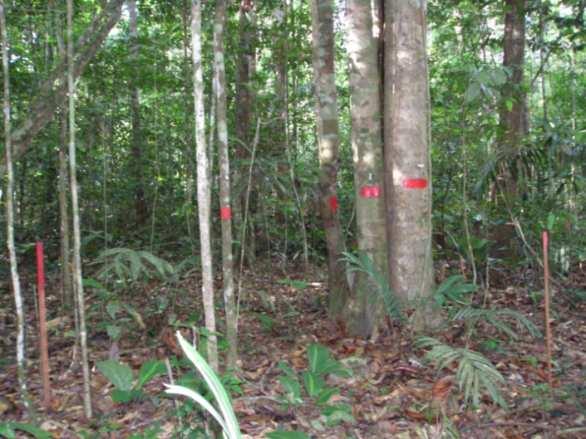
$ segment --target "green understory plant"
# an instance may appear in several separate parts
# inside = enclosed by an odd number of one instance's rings
[[[465,321],[468,329],[468,336],[470,337],[478,323],[483,322],[491,324],[497,330],[505,334],[510,338],[515,340],[519,338],[517,331],[507,321],[514,321],[517,327],[524,328],[532,337],[540,337],[541,333],[537,327],[526,317],[522,314],[514,310],[506,308],[500,309],[465,307],[458,311],[452,318],[453,321]]]
[[[49,433],[45,431],[40,428],[28,423],[12,422],[0,422],[0,437],[8,439],[13,439],[17,438],[17,431],[21,431],[29,434],[37,439],[51,439],[53,436]]]
[[[348,264],[348,270],[351,272],[360,272],[365,274],[369,277],[376,287],[382,299],[387,315],[391,318],[400,321],[404,320],[402,309],[400,301],[392,291],[385,275],[379,271],[370,256],[363,252],[359,252],[357,256],[351,253],[345,252],[342,259]]]
[[[318,344],[313,344],[307,349],[309,368],[300,374],[296,373],[286,362],[280,362],[278,366],[284,374],[279,377],[279,381],[285,392],[282,400],[286,405],[298,406],[307,402],[306,397],[320,409],[322,417],[328,427],[334,426],[342,422],[354,423],[351,407],[345,404],[329,404],[330,399],[340,392],[338,388],[327,386],[326,377],[331,374],[341,377],[351,377],[351,371],[333,358],[327,348]]]
[[[240,439],[241,436],[239,424],[234,412],[230,398],[220,379],[194,347],[185,340],[181,334],[177,331],[177,338],[184,353],[201,375],[209,389],[217,405],[217,408],[199,393],[185,386],[177,385],[166,385],[168,394],[185,396],[200,406],[215,419],[222,429],[224,438],[227,439]]]
[[[428,362],[433,363],[438,371],[451,367],[454,363],[457,364],[456,381],[464,396],[464,404],[478,406],[483,393],[487,393],[494,402],[506,409],[507,405],[498,389],[498,385],[504,383],[504,379],[492,363],[480,353],[464,348],[456,348],[445,344],[431,337],[419,337],[416,342],[417,347],[430,350],[425,353],[425,358]]]
[[[108,360],[97,363],[96,367],[115,387],[111,394],[112,400],[116,403],[127,403],[143,399],[145,396],[143,389],[146,384],[157,376],[165,373],[166,369],[163,362],[155,360],[149,360],[142,365],[136,378],[131,368],[126,364],[113,360]]]

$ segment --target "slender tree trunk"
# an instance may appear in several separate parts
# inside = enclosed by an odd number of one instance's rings
[[[145,196],[143,172],[144,161],[142,151],[143,146],[140,111],[140,91],[138,83],[138,79],[140,74],[139,57],[139,50],[137,20],[138,11],[137,10],[136,0],[128,0],[129,22],[129,49],[132,75],[130,81],[130,103],[132,127],[132,137],[131,141],[133,181],[134,185],[135,207],[136,225],[139,230],[144,225],[148,215],[148,211]]]
[[[68,185],[69,175],[67,170],[68,162],[67,152],[68,134],[68,121],[67,107],[65,106],[61,109],[60,120],[59,172],[58,191],[60,223],[60,286],[63,305],[73,305],[73,292],[72,283],[73,277],[71,271],[70,234],[69,204],[68,201]],[[55,15],[56,32],[55,32],[58,48],[61,59],[67,59],[67,51],[63,37],[62,28],[63,30],[62,22],[57,11]]]
[[[75,104],[75,90],[73,32],[73,0],[67,0],[67,48],[68,70],[67,79],[68,101],[69,131],[69,151],[71,195],[73,219],[74,245],[73,249],[74,265],[75,287],[77,295],[77,299],[79,322],[79,336],[82,359],[83,381],[83,392],[84,412],[87,419],[91,419],[92,415],[90,376],[85,309],[85,304],[82,277],[81,252],[81,238],[77,180],[76,171]]]
[[[312,0],[313,58],[314,81],[316,92],[316,108],[318,139],[318,151],[320,167],[319,189],[320,197],[320,210],[325,229],[328,257],[329,314],[335,318],[340,317],[348,299],[350,292],[342,259],[345,248],[338,211],[339,207],[337,195],[337,176],[339,164],[339,130],[334,58],[335,49],[334,42],[333,13],[334,9],[333,0]]]
[[[359,251],[371,257],[377,269],[385,276],[387,272],[387,259],[383,173],[383,147],[382,143],[379,84],[379,74],[377,66],[377,44],[372,34],[372,9],[370,0],[348,0],[347,7],[347,44],[350,61],[350,82],[353,156]],[[355,334],[367,336],[372,334],[381,315],[381,298],[371,279],[363,273],[358,273],[353,288],[353,295],[348,307],[350,330]]]
[[[230,166],[228,142],[226,80],[224,58],[224,31],[226,20],[226,0],[217,0],[214,31],[215,79],[216,105],[216,123],[217,129],[220,177],[219,190],[222,239],[222,263],[224,296],[226,319],[226,337],[228,345],[227,369],[234,368],[236,364],[238,348],[237,341],[237,319],[234,292],[234,281],[233,268],[234,264],[233,251],[231,196],[230,179]]]
[[[11,125],[10,85],[9,76],[9,45],[6,24],[4,0],[0,0],[0,28],[2,43],[3,93],[4,95],[3,104],[6,172],[7,176],[5,208],[6,212],[7,244],[10,262],[10,271],[12,287],[15,304],[17,331],[16,353],[17,369],[17,374],[21,399],[26,410],[30,410],[30,404],[28,396],[26,374],[25,323],[24,309],[15,247],[14,226],[14,174],[12,158]]]
[[[500,143],[505,157],[499,171],[499,180],[502,185],[501,189],[509,202],[514,200],[518,194],[518,184],[516,172],[517,165],[516,154],[522,139],[527,130],[526,95],[523,88],[525,40],[525,0],[505,0],[505,27],[503,45],[504,52],[503,65],[511,74],[503,90],[500,114]],[[513,158],[513,161],[505,158]]]
[[[389,244],[390,289],[400,298],[415,302],[418,310],[414,324],[417,329],[435,325],[433,313],[428,307],[434,284],[432,255],[430,130],[429,117],[430,108],[426,51],[426,1],[412,2],[397,0],[387,0],[386,7],[387,50],[385,58],[386,64],[385,113],[385,161],[388,199],[387,208]]]
[[[202,69],[201,36],[201,0],[192,0],[191,19],[194,102],[197,173],[197,188],[198,210],[202,270],[202,290],[206,328],[209,332],[208,345],[208,360],[214,369],[218,371],[218,358],[214,302],[213,273],[210,228],[210,209],[211,203],[209,187],[208,172],[209,163],[205,132],[204,87]]]

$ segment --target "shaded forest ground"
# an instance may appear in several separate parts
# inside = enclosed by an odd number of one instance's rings
[[[238,374],[240,394],[234,394],[236,412],[245,437],[258,438],[275,429],[302,430],[316,438],[433,438],[457,429],[462,438],[525,438],[586,437],[586,301],[575,293],[586,286],[586,270],[577,267],[554,291],[553,318],[555,377],[553,390],[546,385],[544,342],[521,334],[518,340],[510,340],[483,322],[469,342],[468,348],[483,352],[496,366],[507,382],[501,389],[510,409],[505,410],[484,399],[476,409],[462,410],[462,394],[453,383],[455,369],[452,365],[439,372],[423,361],[424,351],[413,348],[413,335],[398,327],[383,329],[375,342],[349,337],[342,328],[328,320],[325,313],[325,274],[317,269],[305,274],[295,271],[288,274],[278,273],[268,263],[264,269],[246,273],[243,289],[245,295],[239,330],[240,336],[241,370]],[[90,423],[83,421],[81,370],[71,367],[73,353],[72,318],[62,318],[54,282],[49,281],[50,354],[54,401],[51,411],[38,413],[38,424],[58,438],[97,437],[112,438],[141,437],[179,437],[179,415],[195,424],[199,415],[163,396],[163,385],[169,378],[162,376],[148,383],[144,400],[124,404],[114,404],[110,397],[112,386],[95,368],[91,378],[96,418]],[[119,347],[120,359],[138,370],[146,360],[172,355],[175,347],[168,322],[169,312],[173,312],[186,327],[201,317],[199,278],[193,274],[186,277],[171,292],[168,286],[155,283],[135,285],[122,299],[141,311],[147,330],[140,330],[130,319],[124,327]],[[307,347],[314,341],[328,347],[336,359],[352,367],[354,374],[349,378],[338,378],[328,383],[340,389],[334,400],[351,405],[354,422],[343,422],[333,427],[325,427],[318,408],[307,401],[297,406],[284,406],[280,401],[283,391],[278,378],[283,375],[277,363],[285,360],[297,373],[307,369]],[[0,420],[23,420],[16,392],[16,370],[14,358],[15,330],[12,296],[4,279],[0,299]],[[501,275],[484,300],[492,306],[511,308],[521,312],[543,329],[540,273],[525,270]],[[100,298],[90,292],[88,297],[91,363],[107,359],[111,351],[110,341],[104,329]],[[30,390],[36,407],[40,407],[40,390],[36,346],[36,313],[29,311],[27,319]],[[466,340],[464,325],[451,324],[436,337],[455,346],[464,347]],[[177,294],[173,311],[157,312],[159,298]],[[29,310],[33,308],[32,287],[28,282],[26,301]],[[34,279],[32,272],[24,277]]]

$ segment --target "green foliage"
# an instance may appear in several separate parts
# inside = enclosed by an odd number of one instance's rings
[[[49,433],[33,425],[28,423],[12,422],[0,422],[0,437],[3,437],[7,439],[17,439],[17,431],[21,431],[29,434],[38,439],[51,439],[53,436]]]
[[[216,374],[192,345],[190,345],[177,331],[177,338],[182,349],[187,357],[200,373],[212,394],[219,408],[219,411],[205,398],[200,394],[187,387],[178,385],[167,385],[166,393],[185,396],[199,405],[215,419],[221,427],[227,439],[240,439],[241,435],[238,421],[234,413],[229,395]]]
[[[146,251],[139,251],[127,248],[113,248],[104,251],[99,255],[95,263],[102,266],[98,273],[98,278],[102,280],[114,279],[125,285],[131,282],[135,282],[141,279],[149,279],[155,276],[163,280],[167,280],[175,274],[175,269],[170,263]]]
[[[266,434],[266,437],[270,439],[310,439],[309,436],[302,432],[292,431],[277,430]]]
[[[437,287],[433,294],[433,299],[439,306],[443,306],[452,302],[458,305],[467,305],[471,302],[468,296],[476,291],[477,287],[474,285],[466,282],[464,277],[460,275],[455,275],[447,278]]]
[[[467,307],[460,310],[454,315],[453,320],[465,320],[470,327],[475,327],[480,321],[489,323],[499,331],[504,333],[512,339],[518,339],[518,334],[507,322],[507,320],[512,320],[516,322],[518,326],[524,328],[532,337],[540,337],[541,334],[538,328],[528,319],[522,314],[516,311],[507,308],[501,309],[486,309]]]
[[[150,381],[157,376],[165,373],[165,366],[161,361],[153,360],[149,360],[142,365],[139,371],[137,378],[135,379],[132,369],[127,365],[114,360],[107,360],[97,363],[96,367],[115,387],[111,396],[113,401],[117,403],[127,403],[141,399],[144,397],[143,387]]]
[[[329,374],[344,377],[351,377],[351,371],[334,359],[328,349],[318,344],[311,344],[307,350],[309,367],[299,375],[285,362],[280,362],[278,366],[283,373],[278,379],[285,393],[283,401],[287,404],[295,406],[303,404],[305,395],[319,408],[326,425],[333,426],[343,422],[354,422],[351,407],[344,404],[328,404],[333,395],[339,394],[339,389],[327,385],[326,379]]]
[[[372,259],[366,253],[360,253],[357,255],[345,252],[343,259],[348,265],[349,272],[361,272],[367,275],[373,282],[376,287],[377,291],[382,297],[386,312],[390,317],[400,321],[404,320],[401,308],[401,304],[399,300],[392,291],[388,282],[388,278],[378,270]]]
[[[483,392],[487,393],[493,401],[505,409],[507,406],[497,386],[504,383],[504,379],[492,363],[480,353],[464,348],[455,348],[429,337],[421,337],[415,342],[418,348],[431,348],[425,355],[426,360],[435,364],[437,371],[446,368],[451,368],[453,364],[457,364],[456,380],[460,389],[463,393],[465,403],[478,406]]]

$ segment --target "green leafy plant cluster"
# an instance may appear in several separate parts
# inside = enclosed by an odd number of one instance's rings
[[[478,406],[483,393],[487,393],[493,401],[506,409],[507,405],[498,389],[498,385],[504,383],[504,379],[492,363],[480,353],[464,348],[455,348],[430,337],[421,337],[415,342],[418,348],[430,349],[425,355],[425,359],[434,364],[438,370],[450,368],[453,364],[457,364],[456,379],[460,389],[463,393],[465,403]]]
[[[343,422],[354,422],[351,407],[346,404],[329,404],[330,399],[339,392],[339,388],[327,386],[326,379],[329,374],[344,377],[350,377],[352,372],[333,358],[327,348],[318,344],[311,344],[307,351],[309,368],[300,374],[296,373],[286,362],[280,362],[278,366],[284,374],[278,378],[284,391],[283,402],[288,405],[297,406],[305,403],[307,398],[319,408],[327,426],[333,426]]]
[[[34,425],[29,423],[13,422],[0,422],[0,437],[8,439],[15,439],[20,436],[17,436],[17,431],[27,433],[37,439],[51,439],[53,436],[49,433]]]
[[[163,362],[155,360],[150,360],[144,363],[141,367],[136,378],[131,368],[126,364],[113,360],[108,360],[97,363],[96,368],[114,385],[114,389],[111,395],[113,401],[117,403],[127,403],[145,398],[143,388],[147,383],[157,376],[165,373],[166,369]]]
[[[175,268],[168,262],[147,251],[137,250],[119,247],[106,250],[101,253],[96,260],[95,263],[101,266],[97,276],[101,280],[115,279],[125,285],[143,279],[148,279],[156,277],[165,281],[175,274]]]

